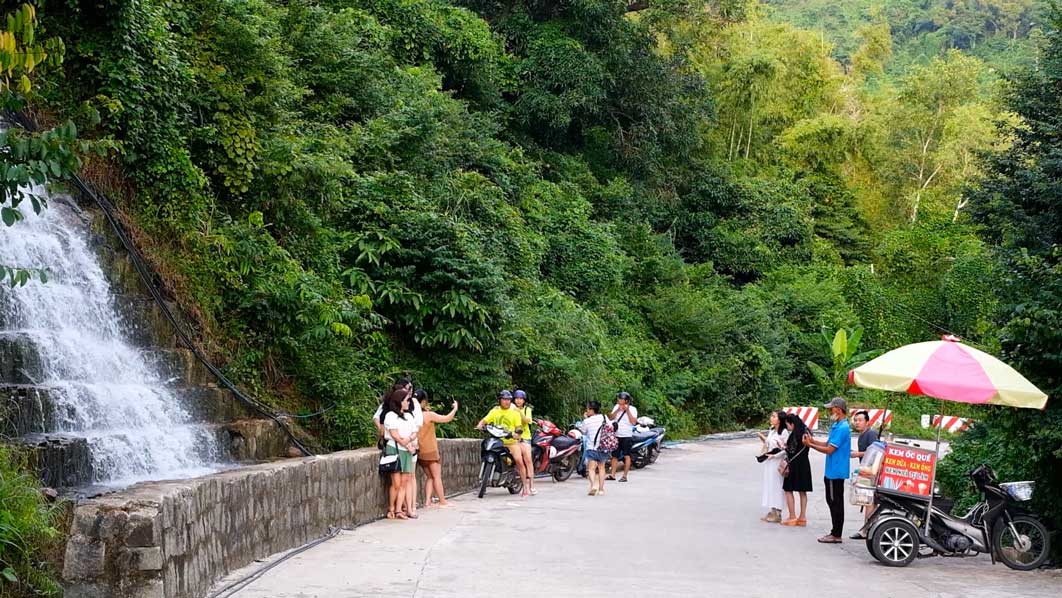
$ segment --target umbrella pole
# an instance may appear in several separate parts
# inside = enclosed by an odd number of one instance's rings
[[[886,424],[887,415],[889,412],[889,408],[891,404],[891,398],[892,394],[890,393],[886,395],[885,412],[882,416],[881,424],[880,422],[879,426],[879,430],[878,435],[879,440],[884,441],[884,431]]]
[[[936,435],[935,454],[933,466],[931,474],[929,490],[930,491],[925,524],[925,535],[928,537],[930,530],[931,513],[935,491],[935,476],[940,454],[940,444],[942,424],[944,423],[945,402],[941,399],[940,404],[940,418],[936,426]],[[933,420],[931,416],[931,424]]]

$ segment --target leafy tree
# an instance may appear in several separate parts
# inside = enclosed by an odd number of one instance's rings
[[[916,222],[923,211],[931,216],[956,218],[964,205],[961,188],[977,175],[981,154],[1002,144],[993,122],[1005,116],[992,103],[988,88],[992,82],[980,61],[953,51],[923,67],[916,67],[901,83],[895,97],[885,100],[878,125],[883,130],[883,143],[872,160],[879,165],[877,170],[881,179],[892,187],[897,203],[894,209],[910,222]]]
[[[773,156],[769,149],[774,139],[790,125],[839,105],[841,80],[839,68],[829,55],[829,46],[810,32],[763,21],[750,21],[725,27],[719,48],[709,45],[694,46],[691,51],[692,60],[718,91],[716,101],[721,126],[714,133],[714,146],[729,160],[740,158],[767,161]]]
[[[840,328],[831,336],[825,326],[821,332],[821,346],[823,350],[825,367],[813,361],[808,361],[807,366],[813,375],[821,390],[824,397],[843,396],[848,390],[847,372],[880,354],[881,350],[860,351],[864,330],[860,326],[852,330]]]
[[[1010,363],[1053,398],[1062,392],[1058,372],[1062,370],[1062,337],[1059,333],[1062,314],[1062,254],[1058,248],[1062,235],[1059,217],[1062,193],[1058,184],[1059,160],[1062,148],[1057,132],[1062,122],[1055,106],[1062,87],[1062,15],[1053,14],[1039,67],[1023,76],[1008,97],[1009,107],[1022,117],[1026,125],[1015,130],[1014,144],[990,163],[987,174],[970,193],[971,214],[980,225],[983,236],[997,247],[1004,283],[1002,344],[1003,354]],[[1052,498],[1062,491],[1062,435],[1062,408],[1056,399],[1042,412],[1001,408],[992,410],[978,434],[957,442],[954,464],[944,477],[955,490],[967,490],[961,482],[962,467],[983,460],[993,462],[1004,476],[1038,481],[1038,491],[1034,499],[1035,506],[1057,524],[1062,521],[1062,511]]]
[[[39,132],[28,132],[15,128],[0,131],[0,182],[0,219],[5,227],[11,227],[24,218],[19,205],[28,201],[37,215],[46,207],[45,196],[36,190],[54,180],[59,180],[78,168],[80,163],[75,150],[76,129],[71,122],[60,127]],[[61,39],[52,37],[42,42],[36,38],[37,22],[36,8],[29,4],[23,5],[6,15],[6,23],[0,31],[0,107],[6,110],[20,110],[33,94],[35,85],[31,77],[35,72],[58,67],[62,61],[64,48]],[[47,282],[47,270],[41,267],[33,268],[0,263],[0,283],[7,279],[12,287],[25,285],[35,275],[43,282]]]

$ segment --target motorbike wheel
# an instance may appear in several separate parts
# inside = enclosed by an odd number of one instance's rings
[[[653,464],[656,462],[660,452],[660,446],[655,444],[650,447],[649,451],[648,462],[649,464]]]
[[[997,557],[1008,567],[1017,570],[1026,571],[1039,568],[1047,559],[1050,553],[1050,536],[1045,526],[1035,518],[1024,515],[1013,516],[1009,526],[1002,518],[998,520],[992,531],[992,546]]]
[[[580,454],[578,453],[574,453],[566,458],[564,465],[562,467],[554,469],[553,474],[553,479],[557,482],[563,482],[569,479],[574,471],[575,471]]]
[[[869,539],[868,544],[872,554],[878,561],[887,566],[894,567],[904,567],[908,565],[918,556],[919,548],[919,536],[918,531],[913,524],[905,520],[899,519],[893,519],[880,524]]]
[[[637,469],[641,469],[647,466],[649,463],[648,448],[644,448],[637,451],[632,457],[632,468]]]
[[[514,482],[507,486],[508,492],[512,495],[518,494],[523,488],[523,480],[518,477],[517,476]],[[516,475],[514,471],[514,478]]]
[[[478,498],[483,498],[487,489],[490,484],[490,481],[493,474],[494,467],[494,463],[486,463],[484,466],[478,494]]]

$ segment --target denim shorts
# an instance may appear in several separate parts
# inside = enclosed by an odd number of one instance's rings
[[[610,459],[610,453],[605,451],[593,450],[586,450],[586,457],[588,461],[594,461],[603,463]]]

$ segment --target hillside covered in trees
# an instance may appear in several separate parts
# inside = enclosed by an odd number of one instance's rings
[[[996,125],[1017,119],[1002,104],[999,71],[955,41],[925,42],[941,30],[901,24],[891,3],[879,14],[852,1],[840,13],[856,14],[835,43],[784,14],[834,16],[834,10],[737,2],[338,0],[295,2],[200,0],[177,3],[147,1],[55,2],[41,12],[41,27],[66,43],[64,67],[44,78],[35,105],[46,119],[74,121],[81,136],[111,149],[104,158],[87,157],[82,173],[119,202],[172,294],[197,320],[203,340],[236,379],[282,408],[312,412],[335,405],[317,425],[330,447],[356,446],[372,440],[368,415],[387,379],[406,371],[439,396],[470,400],[473,412],[501,386],[527,388],[540,410],[562,420],[576,413],[581,402],[625,387],[678,434],[754,423],[774,404],[811,402],[833,391],[806,364],[833,365],[820,331],[864,327],[864,348],[883,348],[951,331],[993,350],[996,297],[991,254],[969,223],[966,186],[982,173],[983,156],[1005,151],[1012,138]],[[1028,41],[1032,28],[985,24],[975,38]],[[935,49],[910,60],[911,47]]]
[[[39,73],[27,102],[42,123],[72,122],[103,154],[83,156],[81,174],[117,202],[171,294],[197,324],[201,340],[234,379],[281,409],[325,414],[307,423],[331,449],[361,446],[374,440],[370,417],[383,386],[402,372],[439,397],[463,400],[467,425],[502,387],[524,387],[538,411],[565,422],[590,398],[606,399],[621,388],[678,436],[756,424],[772,406],[812,403],[841,390],[836,378],[849,364],[834,358],[821,332],[862,328],[862,349],[883,349],[953,333],[985,350],[1006,355],[1052,395],[1059,387],[1056,136],[1060,41],[1049,10],[1031,1],[783,0],[298,0],[75,0],[41,3],[40,28],[66,45],[63,67]],[[1004,474],[1057,472],[1059,434],[1027,415],[980,413],[982,438],[1003,429],[1008,444],[1037,429],[1045,446],[1005,458]],[[899,407],[907,424],[933,405],[911,398]],[[853,400],[878,405],[882,397],[862,393]]]

